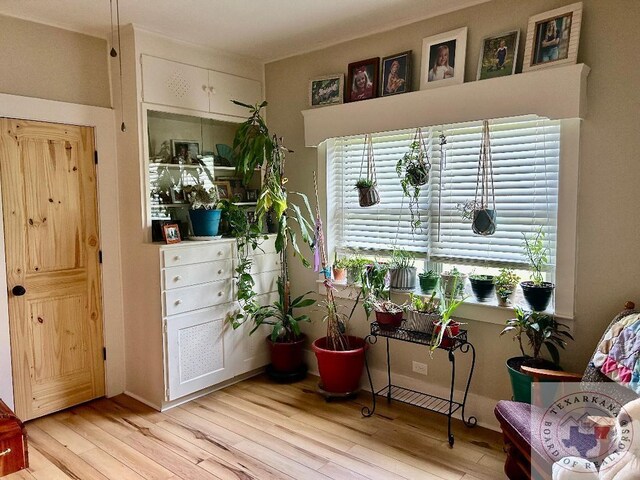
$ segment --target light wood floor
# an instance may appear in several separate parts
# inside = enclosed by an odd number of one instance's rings
[[[376,415],[368,419],[360,417],[360,407],[371,400],[364,393],[355,401],[327,403],[315,393],[315,376],[302,383],[287,385],[274,384],[258,376],[161,414],[126,396],[99,400],[27,423],[31,469],[8,476],[7,480],[25,479],[54,480],[64,479],[165,480],[234,479],[238,480],[299,479],[391,480],[396,479],[496,480],[505,478],[502,472],[504,458],[500,434],[478,427],[469,430],[458,421],[454,422],[455,446],[449,450],[446,440],[446,417],[405,405],[380,403]]]

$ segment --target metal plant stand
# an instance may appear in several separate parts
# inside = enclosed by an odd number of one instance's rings
[[[375,413],[376,405],[376,396],[386,396],[388,403],[394,400],[412,405],[447,416],[448,422],[448,441],[451,448],[454,443],[454,437],[451,430],[451,419],[453,414],[460,409],[463,422],[468,427],[474,427],[477,423],[475,416],[465,417],[465,405],[475,365],[476,355],[474,346],[467,339],[467,331],[462,329],[456,337],[449,338],[447,345],[442,345],[438,348],[447,351],[449,361],[451,365],[451,381],[449,398],[444,398],[413,390],[392,384],[389,343],[390,339],[430,346],[433,333],[411,330],[403,328],[407,321],[403,321],[402,327],[392,330],[382,329],[377,322],[371,323],[371,333],[364,339],[371,345],[376,344],[379,337],[384,337],[386,341],[387,371],[388,382],[386,386],[378,391],[374,390],[372,379],[366,354],[365,355],[365,364],[372,394],[372,407],[363,406],[361,412],[364,417],[370,417]],[[454,391],[456,374],[455,353],[458,349],[465,355],[471,349],[472,361],[467,379],[462,402],[454,401]]]

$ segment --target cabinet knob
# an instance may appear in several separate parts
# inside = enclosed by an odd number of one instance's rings
[[[182,258],[178,255],[176,255],[173,257],[174,261],[178,261]]]
[[[217,254],[217,256],[220,256],[224,253],[222,251],[218,251]]]
[[[203,84],[202,86],[202,90],[205,92],[207,91],[208,87],[207,85]]]
[[[221,297],[223,294],[223,292],[221,291],[218,292],[218,297]]]
[[[217,93],[215,89],[213,87],[209,87],[209,90],[211,94],[215,95]]]
[[[217,273],[219,274],[217,275],[221,275],[225,272],[221,269],[219,269]]]
[[[182,300],[178,299],[176,301],[175,299],[174,305],[178,306],[179,305],[182,303]]]
[[[179,275],[178,275],[174,277],[174,281],[176,282],[181,280],[183,278]]]

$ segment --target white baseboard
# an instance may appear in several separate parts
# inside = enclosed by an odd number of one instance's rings
[[[494,410],[497,400],[471,393],[468,394],[465,410],[465,417],[473,416],[477,418],[478,425],[496,431],[500,431],[499,424],[494,414]],[[392,379],[393,383],[413,390],[420,391],[444,398],[448,398],[450,392],[448,387],[436,384],[392,372]],[[387,374],[386,370],[371,369],[371,374],[374,387],[377,391],[387,384]],[[306,360],[309,367],[309,373],[319,375],[315,354],[311,350],[306,350],[305,355]],[[371,389],[365,372],[361,381],[361,388],[369,393]],[[454,398],[461,401],[464,392],[456,390]],[[461,410],[459,410],[452,416],[461,420]]]

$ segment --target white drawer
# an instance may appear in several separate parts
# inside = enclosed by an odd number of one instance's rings
[[[257,274],[253,274],[253,278],[255,282],[254,291],[259,295],[268,293],[273,292],[277,292],[277,283],[279,272],[269,272]]]
[[[162,250],[163,267],[169,267],[221,260],[232,259],[232,242],[211,242],[210,244],[187,247],[180,247],[166,248]]]
[[[234,291],[234,284],[232,279],[229,279],[221,281],[186,287],[169,290],[163,293],[164,303],[165,309],[164,313],[167,316],[233,301]]]
[[[164,269],[162,274],[163,282],[163,288],[167,290],[182,287],[227,279],[233,277],[233,264],[232,260],[222,260],[220,261],[201,263],[168,268]]]
[[[275,253],[269,253],[271,254],[254,255],[252,258],[252,264],[250,272],[251,274],[255,274],[261,272],[280,271],[280,255]]]
[[[267,254],[276,253],[275,242],[277,235],[273,234],[268,236],[267,240],[262,241],[256,249],[251,249],[250,252],[256,255],[263,254]]]

